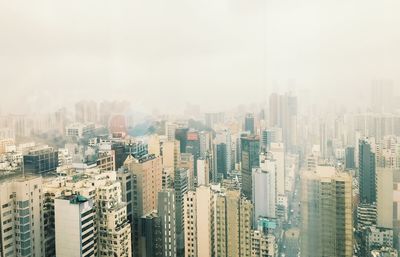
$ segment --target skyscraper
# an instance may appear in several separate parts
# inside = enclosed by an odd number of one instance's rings
[[[352,210],[352,183],[350,174],[337,172],[334,167],[322,166],[317,166],[316,171],[304,171],[301,178],[302,187],[301,190],[301,213],[302,217],[301,228],[301,252],[302,256],[314,257],[329,256],[334,256],[353,257],[353,233]]]
[[[269,101],[270,112],[270,116],[269,125],[272,127],[277,127],[282,128],[283,140],[286,146],[286,151],[295,151],[294,147],[297,143],[297,97],[288,94],[280,95],[275,93],[271,95]]]
[[[246,136],[241,138],[241,161],[242,183],[242,192],[249,200],[252,199],[252,169],[259,166],[259,158],[260,142],[259,137],[254,135],[249,135],[251,136]]]
[[[371,204],[376,202],[376,171],[375,158],[375,154],[372,150],[371,145],[367,140],[360,140],[359,145],[359,180],[360,202],[367,203]]]
[[[197,174],[197,185],[208,185],[209,183],[209,168],[208,159],[198,159],[197,162],[198,173]]]
[[[165,189],[159,192],[158,199],[158,216],[160,220],[161,240],[162,248],[162,252],[161,257],[176,257],[177,253],[176,254],[177,249],[176,232],[176,218],[175,220],[176,212],[176,208],[175,191],[172,189]]]
[[[219,178],[227,178],[228,174],[231,170],[232,161],[231,150],[232,145],[231,142],[231,135],[229,130],[218,131],[215,140],[215,162],[216,176]],[[214,178],[214,181],[216,181],[216,178]]]
[[[269,153],[272,155],[272,159],[275,160],[276,166],[276,180],[277,194],[280,195],[284,195],[285,193],[285,152],[285,148],[283,143],[272,143],[270,147],[270,149]]]
[[[255,126],[254,115],[250,113],[246,114],[245,118],[244,127],[244,131],[246,131],[250,133],[251,134],[255,134]]]
[[[252,188],[253,192],[252,196],[253,196],[254,211],[255,221],[260,217],[268,217],[273,218],[275,217],[276,203],[276,166],[274,161],[267,159],[267,156],[260,156],[260,168],[254,168],[253,173],[253,184]]]
[[[140,234],[141,242],[141,252],[142,256],[147,257],[163,257],[163,252],[162,229],[160,217],[158,216],[156,211],[155,211],[143,216],[140,221],[141,225],[141,236]]]
[[[42,202],[42,178],[29,176],[30,177],[17,177],[13,179],[0,180],[0,205],[1,219],[0,228],[2,232],[0,238],[1,251],[2,256],[44,256],[44,240]]]
[[[394,214],[393,209],[393,201],[394,203],[393,194],[393,169],[389,168],[378,168],[376,174],[376,194],[377,202],[376,200],[377,220],[377,226],[383,228],[392,229],[393,227]]]
[[[216,209],[216,222],[215,227],[216,235],[216,256],[222,257],[239,256],[237,257],[251,256],[251,232],[253,212],[253,207],[252,202],[240,196],[239,190],[231,190],[229,189],[224,192],[222,192],[217,196]]]
[[[75,121],[83,123],[90,122],[96,123],[98,121],[97,104],[96,102],[92,101],[81,101],[75,104]]]
[[[141,256],[140,249],[139,235],[141,235],[140,220],[143,216],[148,214],[157,209],[158,198],[158,194],[162,189],[162,169],[161,158],[154,155],[148,155],[138,159],[136,159],[130,155],[125,162],[124,165],[132,174],[132,225],[132,244],[133,256]]]
[[[209,186],[198,186],[195,191],[189,191],[185,194],[184,205],[185,243],[185,257],[198,257],[196,256],[209,257],[214,256],[214,232],[215,194]]]
[[[188,170],[184,168],[176,168],[175,171],[174,181],[175,197],[175,209],[176,213],[175,218],[176,218],[175,225],[176,223],[177,246],[177,256],[184,256],[184,242],[185,238],[184,223],[184,196],[188,189]]]
[[[355,148],[350,146],[345,148],[345,168],[348,169],[355,169]]]
[[[186,146],[185,153],[190,153],[193,155],[194,161],[194,176],[197,176],[197,160],[200,156],[200,144],[199,133],[196,131],[190,131],[187,133]]]
[[[80,195],[72,195],[70,196],[65,196],[55,199],[55,229],[56,233],[55,237],[56,241],[56,255],[62,257],[94,256],[97,252],[97,244],[95,236],[95,208],[92,200]]]

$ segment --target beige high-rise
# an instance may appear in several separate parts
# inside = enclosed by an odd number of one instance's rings
[[[0,227],[1,231],[0,236],[0,256],[44,256],[44,238],[43,223],[42,200],[42,177],[17,177],[10,179],[5,179],[0,181],[0,222]]]
[[[157,210],[158,202],[158,194],[162,189],[162,167],[161,158],[154,155],[148,155],[139,159],[136,159],[131,156],[128,157],[124,164],[133,175],[133,193],[132,197],[133,201],[132,212],[133,217],[132,226],[132,230],[133,256],[141,256],[139,237],[141,232],[140,219],[142,216],[152,212],[153,210]]]
[[[245,199],[240,196],[240,191],[236,190],[227,190],[227,191],[218,195],[216,206],[216,256],[223,257],[236,256],[240,257],[251,256],[251,230],[253,211],[253,206],[251,202]]]
[[[309,257],[329,257],[333,256],[342,257],[352,257],[353,247],[352,204],[352,180],[349,174],[336,171],[334,167],[322,166],[317,166],[316,171],[306,171],[302,174],[301,209],[302,218],[301,227],[301,255]]]

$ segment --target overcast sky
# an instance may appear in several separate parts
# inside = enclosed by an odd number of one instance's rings
[[[244,103],[264,101],[272,91],[294,90],[300,95],[308,95],[326,101],[348,101],[353,98],[366,99],[369,95],[370,80],[378,78],[392,79],[399,88],[400,72],[400,1],[396,0],[179,0],[131,0],[115,1],[81,0],[63,1],[59,0],[13,1],[0,0],[0,107],[3,112],[41,111],[71,104],[77,100],[86,99],[92,100],[119,99],[129,100],[139,108],[177,111],[188,102],[202,105],[202,110],[214,110]]]

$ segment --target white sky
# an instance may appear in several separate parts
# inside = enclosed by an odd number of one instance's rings
[[[397,88],[400,74],[400,1],[396,0],[180,0],[128,0],[114,1],[76,0],[68,1],[54,0],[44,1],[0,0],[0,108],[5,112],[11,111],[18,112],[37,110],[48,110],[80,100],[126,99],[149,111],[154,108],[177,111],[188,102],[202,105],[202,110],[212,110],[240,104],[266,100],[272,90],[285,92],[288,88],[322,101],[348,102],[353,99],[368,99],[370,80],[377,78],[393,79]]]

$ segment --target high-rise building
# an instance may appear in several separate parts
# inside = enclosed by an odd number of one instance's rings
[[[192,154],[188,153],[183,153],[180,155],[180,159],[179,168],[182,168],[186,170],[187,174],[187,182],[188,190],[194,189],[195,182],[194,169],[194,158]]]
[[[376,174],[376,195],[377,199],[376,203],[377,215],[377,226],[379,227],[391,229],[393,228],[393,197],[393,170],[390,168],[378,168]]]
[[[197,162],[197,167],[198,171],[197,176],[197,185],[208,185],[209,183],[209,168],[208,159],[198,159]]]
[[[224,122],[224,113],[220,112],[221,113],[205,113],[205,123],[208,128],[212,128],[217,124]]]
[[[250,135],[252,136],[246,136],[241,138],[241,161],[242,183],[242,192],[248,200],[252,199],[252,169],[259,166],[260,141],[258,136]]]
[[[216,202],[216,221],[215,226],[216,236],[216,256],[224,257],[235,256],[241,257],[247,256],[251,256],[251,232],[253,212],[253,206],[251,201],[241,197],[239,190],[228,190],[219,194],[218,194]]]
[[[360,202],[367,203],[371,204],[376,202],[376,175],[375,154],[371,148],[371,144],[366,140],[360,140],[359,145],[359,182]]]
[[[264,218],[260,218],[256,223],[255,230],[251,230],[251,256],[254,257],[266,257],[264,256],[271,257],[277,255],[277,248],[276,239],[272,231],[271,232],[269,226],[276,226],[276,224]]]
[[[272,155],[272,159],[275,160],[276,166],[276,180],[277,194],[280,195],[284,195],[285,193],[285,177],[286,179],[285,172],[285,148],[283,143],[271,143],[270,149],[269,153]]]
[[[90,122],[96,123],[98,121],[97,104],[96,102],[92,101],[81,101],[75,104],[75,121],[83,123]]]
[[[180,152],[182,153],[186,152],[187,140],[187,136],[189,129],[187,128],[176,128],[174,133],[174,139],[171,139],[169,135],[168,138],[170,140],[177,140],[179,141],[180,148]]]
[[[200,256],[208,257],[215,256],[214,251],[214,232],[215,194],[209,186],[198,186],[195,191],[189,191],[185,194],[184,205],[185,243],[185,257],[195,257]]]
[[[357,207],[357,219],[356,224],[357,230],[362,231],[364,231],[367,227],[374,226],[376,225],[377,217],[377,215],[376,204],[374,204],[360,203]]]
[[[100,172],[103,172],[103,177],[100,175],[97,177],[98,181],[92,182],[96,185],[96,197],[95,202],[96,214],[96,222],[98,233],[98,250],[99,256],[111,256],[132,257],[131,239],[131,226],[128,222],[127,211],[127,203],[122,201],[122,185],[117,181],[115,172],[110,172],[109,175],[100,170]]]
[[[275,162],[271,160],[268,160],[266,156],[262,155],[260,158],[260,168],[253,168],[253,174],[252,199],[254,205],[254,209],[255,221],[260,217],[268,217],[273,218],[275,217],[276,203],[276,169]]]
[[[355,148],[350,146],[345,148],[345,168],[348,169],[355,169]]]
[[[180,153],[179,145],[179,141],[175,140],[171,140],[173,141],[166,141],[162,142],[161,152],[162,160],[163,167],[166,168],[174,169],[178,167],[179,160],[181,152]]]
[[[270,114],[269,125],[272,127],[278,127],[282,129],[283,141],[287,147],[286,146],[286,151],[293,151],[297,143],[297,97],[293,96],[289,94],[281,95],[275,93],[271,95],[269,101],[269,107]]]
[[[197,176],[197,160],[200,156],[200,144],[199,133],[196,131],[190,131],[187,133],[186,146],[185,153],[190,153],[193,155],[194,161],[194,176]]]
[[[157,134],[153,134],[149,136],[148,143],[148,150],[149,154],[155,154],[153,155],[157,156],[161,155],[160,139],[158,135]]]
[[[162,247],[161,252],[161,257],[176,257],[177,255],[176,250],[177,252],[176,229],[176,218],[175,220],[176,212],[176,206],[175,191],[172,189],[165,189],[159,192],[158,199],[158,216],[160,220],[161,240]]]
[[[214,174],[219,178],[227,178],[228,174],[231,170],[232,163],[231,152],[231,146],[232,148],[231,139],[231,135],[229,131],[230,130],[222,130],[224,131],[217,132],[215,140],[215,169],[217,174]],[[215,179],[214,177],[214,181],[216,181]]]
[[[65,199],[65,196],[79,195],[77,203],[89,201],[93,201],[94,219],[94,223],[90,232],[95,239],[94,256],[121,256],[128,257],[132,256],[131,245],[131,227],[128,221],[128,217],[127,213],[128,209],[126,203],[122,201],[122,197],[129,199],[129,195],[122,192],[127,186],[122,187],[122,180],[117,181],[117,174],[114,172],[105,172],[96,168],[87,170],[83,173],[77,173],[55,179],[53,178],[47,178],[44,187],[44,206],[43,210],[44,214],[45,228],[44,239],[46,252],[46,256],[54,256],[50,250],[52,246],[54,247],[57,233],[63,233],[62,230],[67,228],[68,224],[60,224],[57,229],[54,213],[56,212],[55,199]],[[61,228],[61,232],[56,230]],[[59,222],[62,223],[62,217]],[[55,236],[52,232],[55,231]]]
[[[210,132],[205,131],[201,131],[199,134],[200,146],[200,155],[203,159],[204,158],[207,156],[207,153],[211,152],[211,140],[212,136]]]
[[[140,252],[140,242],[139,235],[141,234],[140,221],[141,217],[152,212],[152,211],[157,209],[158,198],[158,194],[162,189],[162,169],[161,158],[154,155],[148,155],[138,159],[137,159],[129,155],[124,165],[132,174],[132,200],[132,232],[133,256],[142,256]]]
[[[147,257],[163,257],[163,249],[162,232],[161,221],[159,216],[158,216],[156,211],[155,211],[143,216],[141,219],[141,225],[142,229],[141,234],[141,252],[142,256]]]
[[[188,189],[188,170],[184,168],[176,168],[174,178],[175,200],[175,206],[176,214],[175,218],[177,241],[177,256],[184,256],[184,243],[185,237],[184,222],[184,197]]]
[[[0,206],[1,218],[0,229],[1,233],[0,238],[0,243],[1,247],[0,252],[0,256],[16,256],[20,257],[27,256],[44,256],[45,252],[44,245],[44,231],[42,205],[42,177],[17,177],[13,179],[9,179],[0,181]]]
[[[250,113],[248,113],[247,115],[246,113],[244,124],[244,131],[247,131],[251,133],[249,134],[255,134],[255,126],[254,115]]]
[[[95,256],[97,253],[97,244],[95,236],[95,208],[92,200],[80,195],[71,195],[69,196],[65,196],[55,199],[55,224],[56,256],[65,257]]]
[[[301,212],[302,216],[301,229],[301,252],[302,256],[316,257],[319,256],[338,256],[349,257],[353,256],[353,233],[352,210],[352,182],[350,174],[337,172],[334,167],[322,166],[318,166],[315,171],[304,171],[301,180],[302,185],[301,190]]]
[[[165,134],[167,138],[168,141],[172,141],[174,140],[176,136],[175,131],[177,127],[177,125],[173,123],[167,122],[165,124]]]
[[[261,151],[263,152],[267,152],[269,149],[271,141],[271,136],[272,138],[271,132],[267,130],[263,130],[261,133],[261,144],[260,142],[261,147]]]
[[[272,256],[271,257],[276,255],[275,244],[275,237],[272,235],[265,234],[261,231],[257,230],[252,230],[251,233],[251,257],[263,257],[267,256],[268,257]]]

